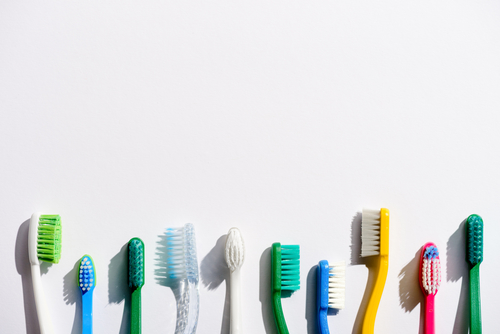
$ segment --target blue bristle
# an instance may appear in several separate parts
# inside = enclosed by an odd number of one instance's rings
[[[424,258],[429,259],[434,259],[438,257],[439,256],[439,252],[436,246],[430,246],[426,248],[424,252]]]
[[[79,287],[83,294],[95,287],[95,272],[94,267],[92,261],[89,256],[84,256],[80,262],[79,279]]]
[[[166,232],[167,254],[167,274],[169,278],[174,280],[185,279],[197,283],[199,279],[195,235],[193,224],[186,224],[183,228],[169,228]]]

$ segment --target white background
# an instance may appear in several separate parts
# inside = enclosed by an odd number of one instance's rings
[[[479,213],[485,221],[485,260],[481,268],[484,333],[494,333],[500,290],[498,285],[500,160],[500,2],[491,1],[287,1],[205,2],[175,1],[3,1],[0,6],[0,205],[2,216],[0,333],[38,333],[26,247],[26,222],[33,211],[56,212],[63,216],[63,256],[59,264],[48,267],[42,280],[57,333],[80,333],[79,296],[75,283],[75,264],[86,252],[94,257],[98,278],[94,296],[94,333],[127,333],[125,302],[127,294],[124,244],[133,236],[141,237],[146,245],[146,284],[143,290],[143,333],[174,333],[175,307],[172,292],[155,281],[157,243],[165,228],[192,222],[196,228],[201,271],[199,333],[228,333],[224,313],[227,273],[222,257],[225,234],[232,225],[241,228],[248,249],[242,271],[245,333],[276,333],[269,305],[269,248],[273,242],[301,245],[301,290],[282,302],[291,333],[314,333],[314,267],[320,259],[347,261],[346,308],[328,319],[332,333],[358,333],[359,311],[369,271],[356,258],[359,234],[357,213],[363,208],[387,207],[391,210],[390,268],[376,323],[376,333],[418,333],[422,299],[417,281],[418,251],[425,242],[434,240],[441,252],[443,284],[436,298],[437,333],[468,333],[468,280],[460,224],[470,213]]]

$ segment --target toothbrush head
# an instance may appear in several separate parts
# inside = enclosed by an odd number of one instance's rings
[[[481,263],[483,260],[483,220],[479,215],[473,214],[468,217],[466,225],[467,233],[467,259],[471,266],[474,266]]]
[[[441,267],[438,249],[435,244],[431,243],[426,243],[422,248],[420,263],[420,285],[422,292],[426,295],[435,295],[440,287],[441,279]]]
[[[129,283],[129,287],[133,289],[139,289],[143,287],[145,279],[144,272],[145,261],[144,258],[144,245],[143,241],[139,238],[132,238],[128,244],[128,252],[129,258],[128,265]]]
[[[238,228],[231,228],[228,233],[227,236],[225,248],[225,259],[228,266],[230,272],[233,272],[241,267],[244,261],[245,255],[245,247],[243,239],[240,232]]]
[[[343,309],[345,305],[345,275],[346,267],[344,261],[336,262],[331,265],[325,260],[319,261],[318,270],[318,282],[317,286],[318,292],[317,302],[320,309],[325,309],[329,308],[334,309]]]
[[[177,281],[186,279],[190,282],[197,284],[199,280],[198,264],[197,257],[196,244],[194,228],[192,224],[186,224],[180,228],[170,228],[166,230],[167,253],[167,275],[170,280]]]
[[[384,208],[377,210],[363,209],[362,214],[361,234],[362,238],[361,257],[376,256],[388,256],[389,250],[389,210]]]
[[[31,264],[39,264],[41,261],[53,263],[58,263],[61,257],[61,216],[54,214],[44,214],[36,213],[32,215],[30,223],[29,240],[29,256]]]
[[[300,289],[300,249],[299,245],[282,245],[279,243],[273,243],[271,253],[272,261],[272,285],[274,291],[286,291],[293,292]]]
[[[84,294],[94,290],[96,283],[96,279],[95,268],[93,260],[89,255],[84,255],[80,261],[79,267],[78,282],[79,287],[83,295]]]

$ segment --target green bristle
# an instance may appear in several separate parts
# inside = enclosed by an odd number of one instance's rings
[[[479,215],[473,214],[468,217],[466,226],[467,230],[467,258],[470,264],[473,266],[482,262],[483,260],[483,220]]]
[[[300,289],[300,249],[298,245],[281,245],[281,284],[282,290],[295,291]]]
[[[61,219],[59,215],[40,215],[38,223],[37,252],[38,259],[42,261],[54,263],[58,263],[61,257]]]
[[[138,238],[134,238],[129,241],[129,247],[128,245],[129,253],[129,287],[134,289],[141,288],[144,284],[144,244],[142,240]]]

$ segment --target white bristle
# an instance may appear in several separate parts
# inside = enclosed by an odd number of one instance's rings
[[[343,309],[345,305],[345,274],[346,270],[345,261],[337,262],[329,266],[330,272],[329,279],[328,298],[329,296],[328,308]]]
[[[361,256],[364,257],[376,255],[379,255],[380,251],[380,210],[363,209],[362,213],[361,234],[362,243],[361,248]]]
[[[427,294],[435,294],[438,290],[440,286],[441,278],[441,267],[439,258],[432,259],[422,259],[422,285],[424,289]]]

